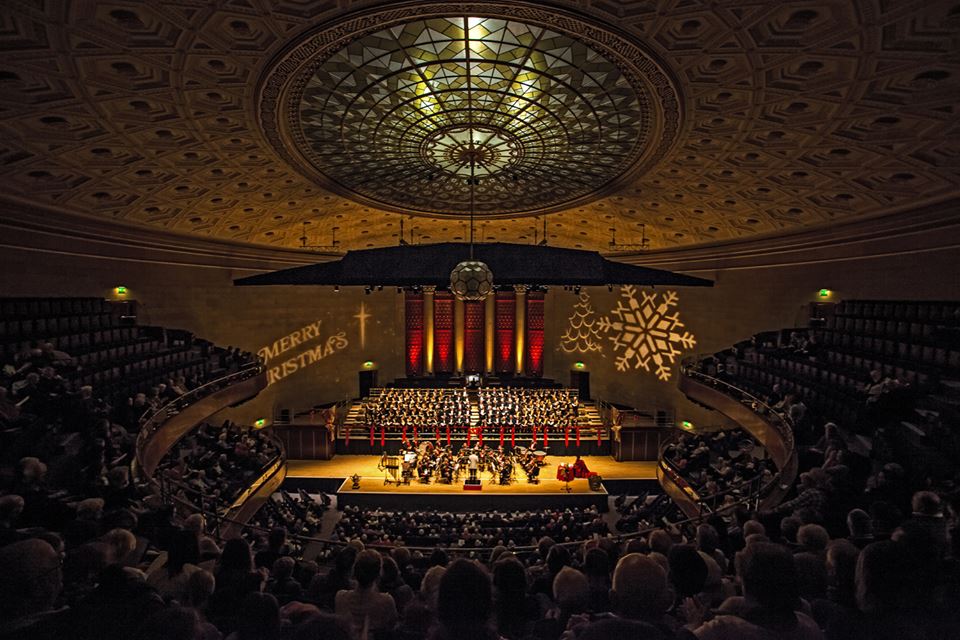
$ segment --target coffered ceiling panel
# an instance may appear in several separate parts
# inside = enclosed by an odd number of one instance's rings
[[[0,8],[0,195],[10,200],[132,224],[275,246],[329,245],[335,236],[342,249],[395,245],[402,225],[407,241],[432,242],[466,239],[464,160],[473,157],[479,171],[477,236],[485,240],[533,242],[546,234],[554,245],[606,250],[615,232],[617,243],[672,247],[786,231],[866,217],[959,196],[960,6],[956,0],[820,0],[781,2],[679,0],[432,3],[268,0],[113,2],[61,0],[42,3],[7,1]]]

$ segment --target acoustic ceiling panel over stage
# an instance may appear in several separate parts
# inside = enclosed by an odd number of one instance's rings
[[[536,245],[489,243],[474,246],[474,257],[490,266],[496,285],[583,285],[588,286],[625,285],[712,286],[712,281],[667,271],[625,264],[605,259],[597,252]],[[451,269],[470,254],[468,245],[460,243],[440,243],[429,245],[409,245],[348,252],[343,259],[243,278],[233,281],[237,286],[268,285],[320,285],[449,286]]]

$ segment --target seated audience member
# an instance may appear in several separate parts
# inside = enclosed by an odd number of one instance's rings
[[[48,543],[38,539],[30,539],[12,543],[0,548],[0,638],[20,638],[43,637],[40,631],[51,625],[48,617],[63,587],[59,555]]]
[[[166,554],[165,562],[162,556],[147,570],[147,583],[154,588],[164,599],[175,600],[182,603],[187,602],[189,593],[189,582],[192,574],[199,569],[199,549],[196,536],[192,531],[179,531],[174,535]]]
[[[431,640],[497,640],[498,635],[491,623],[493,611],[493,595],[490,577],[482,567],[470,560],[458,559],[449,564],[440,581],[438,592],[438,624],[431,635]]]
[[[667,581],[666,571],[653,558],[632,552],[620,559],[614,571],[610,595],[612,614],[596,616],[592,621],[572,620],[570,624],[577,640],[616,640],[634,638],[657,640],[675,637],[676,622],[665,614],[671,603],[672,597]]]
[[[527,596],[528,591],[527,574],[525,568],[515,557],[510,556],[501,559],[494,563],[492,580],[493,586],[495,617],[499,634],[504,638],[513,639],[527,637],[535,620],[539,617],[540,611],[535,599]]]
[[[209,603],[209,612],[211,620],[222,631],[230,631],[234,629],[240,613],[241,602],[248,593],[261,591],[264,575],[254,571],[252,554],[248,543],[241,538],[233,538],[225,544],[215,572],[215,589]]]
[[[913,495],[911,502],[912,510],[912,516],[907,522],[926,531],[931,535],[941,553],[946,553],[949,543],[948,520],[944,515],[940,498],[937,494],[931,491],[919,491]]]
[[[868,513],[861,509],[857,508],[851,510],[848,514],[846,519],[848,534],[847,539],[859,549],[861,549],[875,541],[873,530],[873,523],[872,519]]]
[[[270,579],[265,588],[266,592],[273,595],[281,605],[301,598],[302,588],[299,582],[292,577],[296,566],[296,561],[287,555],[276,559],[274,563]]]
[[[358,554],[354,567],[354,576],[356,580],[356,587],[350,590],[341,590],[336,594],[334,610],[336,614],[348,617],[352,622],[355,632],[359,635],[365,630],[370,633],[389,631],[395,626],[398,616],[393,598],[388,594],[381,593],[376,586],[381,570],[381,557],[376,551],[366,550]]]
[[[737,554],[735,563],[743,592],[743,598],[730,598],[722,606],[718,616],[694,629],[695,634],[699,640],[765,640],[769,638],[780,638],[786,640],[822,640],[824,636],[813,619],[797,610],[800,605],[797,574],[792,555],[782,546],[769,543],[758,542],[748,546],[745,550]]]
[[[226,640],[279,640],[281,636],[281,623],[279,606],[275,597],[269,593],[250,592],[245,596],[240,604],[240,611],[236,631],[228,636]]]

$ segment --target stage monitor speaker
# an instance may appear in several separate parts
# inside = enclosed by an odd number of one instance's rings
[[[588,484],[591,491],[602,491],[602,476],[598,474],[595,475],[589,476],[588,480]]]
[[[575,370],[571,370],[570,375],[570,384],[571,388],[577,389],[579,398],[581,401],[586,402],[590,400],[590,371]]]
[[[359,398],[365,398],[369,396],[372,389],[378,386],[378,371],[375,369],[371,369],[367,370],[362,370],[358,372],[359,388]]]

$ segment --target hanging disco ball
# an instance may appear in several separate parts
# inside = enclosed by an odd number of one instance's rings
[[[482,301],[493,292],[493,274],[485,263],[471,260],[459,263],[452,271],[450,277],[450,290],[457,299],[465,301]]]

